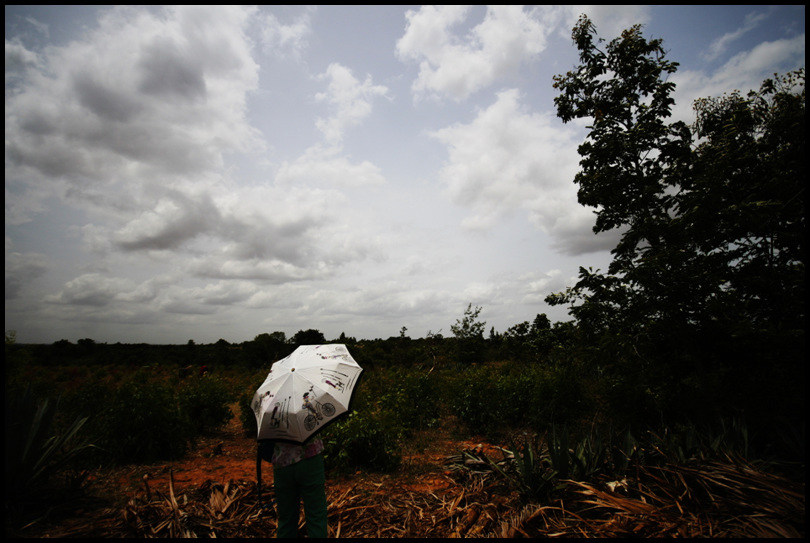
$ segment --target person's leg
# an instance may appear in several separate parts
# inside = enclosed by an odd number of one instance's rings
[[[294,465],[280,468],[274,466],[274,479],[275,497],[277,506],[278,524],[277,537],[282,538],[298,538],[298,531],[300,500],[299,488],[296,481]]]
[[[299,468],[297,473],[304,505],[307,534],[309,538],[327,538],[327,503],[325,489],[325,475],[323,455],[319,454],[295,464]]]

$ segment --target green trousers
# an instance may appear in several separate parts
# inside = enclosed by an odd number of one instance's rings
[[[278,527],[277,538],[298,537],[299,510],[301,500],[303,500],[307,532],[309,538],[327,538],[327,505],[325,489],[325,476],[323,455],[319,454],[282,468],[274,467],[274,484],[278,518]]]

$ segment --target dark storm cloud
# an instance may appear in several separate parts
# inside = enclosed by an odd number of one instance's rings
[[[26,284],[35,279],[41,276],[49,269],[48,259],[44,254],[31,253],[23,254],[14,252],[6,254],[5,263],[5,299],[9,300],[17,298]]]
[[[23,46],[19,41],[13,41],[5,40],[5,70],[7,81],[10,76],[14,77],[19,76],[26,70],[39,65],[39,60],[37,55]]]
[[[91,74],[76,74],[73,80],[73,86],[79,103],[96,115],[107,121],[126,122],[132,119],[141,109],[137,102],[121,92],[99,82]]]
[[[144,48],[138,67],[141,71],[141,80],[139,90],[149,95],[172,96],[191,100],[206,97],[206,86],[202,66],[190,55],[186,54],[173,42],[163,39],[159,39]]]

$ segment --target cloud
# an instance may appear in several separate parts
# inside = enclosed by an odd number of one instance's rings
[[[184,277],[233,281],[248,279],[272,283],[324,277],[354,258],[365,258],[367,242],[349,236],[339,206],[346,201],[340,192],[316,187],[382,184],[380,169],[367,161],[353,162],[334,147],[316,146],[298,160],[282,167],[279,179],[255,186],[236,185],[228,175],[226,154],[255,152],[265,145],[247,117],[247,97],[258,87],[258,70],[246,32],[255,8],[182,6],[155,10],[119,7],[102,12],[96,29],[61,47],[52,47],[36,53],[7,41],[7,54],[24,77],[6,104],[6,224],[22,224],[47,208],[49,198],[69,201],[88,212],[90,222],[76,229],[87,248],[106,259],[132,259],[144,253],[152,264],[168,265]],[[165,310],[182,313],[209,312],[210,308],[183,301],[179,290],[167,295],[168,283],[132,284],[101,275],[84,275],[67,282],[48,302],[100,308],[159,300]],[[386,94],[386,87],[355,79],[349,69],[334,63],[322,75],[329,87],[319,96],[333,111],[324,122],[327,137],[336,141],[370,114],[372,98]],[[283,47],[301,45],[309,23],[306,13],[294,28],[263,35]],[[17,292],[17,279],[9,275],[11,292]]]
[[[272,13],[263,14],[260,18],[261,29],[260,33],[262,47],[265,52],[279,56],[290,55],[294,58],[299,59],[301,54],[308,44],[308,37],[312,33],[311,24],[311,17],[316,8],[309,6],[289,24],[284,24]]]
[[[396,50],[399,60],[419,62],[419,73],[411,88],[417,98],[427,95],[449,96],[458,101],[506,76],[514,75],[522,64],[538,56],[546,47],[546,37],[556,24],[559,11],[546,5],[526,11],[522,6],[488,6],[483,21],[461,37],[453,30],[467,19],[470,9],[465,6],[441,6],[423,6],[417,11],[410,10],[406,13],[407,23],[404,35],[397,42]]]
[[[324,73],[320,75],[319,79],[328,81],[328,91],[316,94],[316,100],[328,102],[334,110],[331,116],[325,119],[319,118],[316,122],[316,126],[324,135],[327,141],[333,145],[340,143],[347,129],[357,125],[371,113],[372,108],[371,101],[376,96],[386,96],[388,92],[387,87],[373,84],[371,76],[367,75],[362,83],[354,77],[350,69],[338,63],[331,63]]]
[[[254,62],[245,28],[254,9],[237,7],[182,6],[150,12],[146,9],[118,7],[102,13],[97,28],[65,46],[46,48],[38,56],[44,69],[27,73],[12,95],[6,98],[6,181],[16,186],[15,194],[27,193],[25,187],[48,187],[52,196],[72,195],[74,204],[91,207],[100,199],[86,196],[110,195],[100,201],[137,199],[145,179],[188,177],[223,166],[226,153],[255,151],[264,146],[258,132],[246,119],[247,95],[258,86],[258,65]],[[26,209],[38,209],[31,202]]]
[[[465,219],[464,226],[475,229],[488,229],[509,213],[519,210],[527,212],[532,222],[550,235],[561,252],[576,254],[611,247],[609,239],[594,242],[591,230],[594,220],[592,212],[578,203],[573,179],[578,167],[579,157],[576,151],[575,132],[556,123],[551,115],[529,112],[521,104],[519,91],[512,89],[498,93],[496,101],[483,111],[469,124],[458,124],[433,132],[432,136],[447,146],[450,157],[438,175],[452,201],[471,209],[472,214]]]
[[[386,181],[379,167],[366,160],[359,163],[352,163],[347,157],[339,155],[340,148],[316,145],[306,150],[304,154],[292,162],[284,162],[279,169],[276,176],[276,182],[283,184],[289,184],[313,186],[350,187],[364,187],[384,185]]]
[[[433,314],[447,310],[448,294],[442,290],[427,288],[404,288],[400,281],[379,281],[361,287],[342,290],[334,289],[313,290],[300,299],[299,311],[303,314],[329,315],[338,320],[351,317],[352,322],[357,318],[367,318],[397,321],[410,317]]]
[[[57,304],[103,307],[112,303],[121,291],[128,291],[134,288],[133,283],[126,279],[106,277],[98,273],[88,273],[80,276],[66,283],[61,291],[54,295],[49,295],[44,298],[46,302]]]
[[[750,50],[739,53],[731,58],[713,73],[707,73],[690,70],[680,71],[673,74],[672,80],[676,85],[675,97],[676,105],[673,109],[673,117],[688,122],[694,121],[693,103],[696,98],[713,96],[717,97],[737,89],[744,94],[753,89],[758,89],[764,79],[773,76],[774,72],[785,72],[803,67],[805,63],[805,34],[793,38],[762,42]]]
[[[742,27],[733,32],[727,33],[713,41],[706,52],[702,53],[702,57],[707,60],[713,60],[724,54],[730,44],[737,40],[758,26],[760,22],[768,18],[769,15],[765,13],[749,13],[745,19]]]
[[[11,40],[5,39],[5,72],[8,86],[9,78],[14,78],[21,77],[28,70],[32,68],[38,68],[42,65],[40,59],[36,52],[28,50],[24,45],[17,40]]]
[[[51,267],[50,260],[46,255],[38,253],[27,253],[9,252],[7,247],[5,258],[5,299],[9,300],[17,298],[24,287],[33,280],[45,274]],[[8,247],[8,237],[7,242]]]
[[[567,19],[561,28],[561,32],[565,38],[570,38],[572,28],[581,14],[586,14],[594,25],[599,37],[608,41],[620,36],[622,31],[631,27],[636,24],[647,24],[651,18],[650,6],[640,5],[566,5]]]
[[[147,210],[126,224],[113,235],[113,240],[117,246],[127,251],[150,249],[155,250],[177,249],[185,242],[206,233],[216,224],[219,213],[210,197],[204,195],[198,198],[192,198],[174,190],[169,196],[159,199],[154,209]]]
[[[221,281],[215,284],[209,284],[204,287],[190,290],[189,295],[203,304],[225,306],[240,303],[247,300],[256,293],[258,289],[254,284],[246,281]]]
[[[159,36],[151,43],[145,46],[138,63],[138,67],[141,71],[139,89],[143,93],[169,99],[176,97],[183,101],[205,100],[207,93],[204,72],[204,67],[200,59],[195,57],[193,51],[171,39]]]

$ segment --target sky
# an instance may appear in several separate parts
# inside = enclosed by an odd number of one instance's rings
[[[329,341],[342,333],[360,339],[449,334],[469,304],[481,308],[479,319],[498,333],[544,312],[553,322],[570,320],[566,307],[546,305],[545,297],[575,284],[579,266],[606,270],[618,233],[593,234],[594,210],[577,204],[575,178],[588,120],[563,124],[555,115],[552,77],[574,68],[578,58],[570,33],[579,15],[586,12],[607,42],[635,23],[642,25],[645,38],[662,38],[670,60],[678,62],[673,118],[691,122],[693,99],[758,88],[764,78],[805,66],[805,6],[177,6],[5,6],[5,326],[23,343],[50,343],[58,340],[161,344],[243,342],[263,333],[319,329]]]

